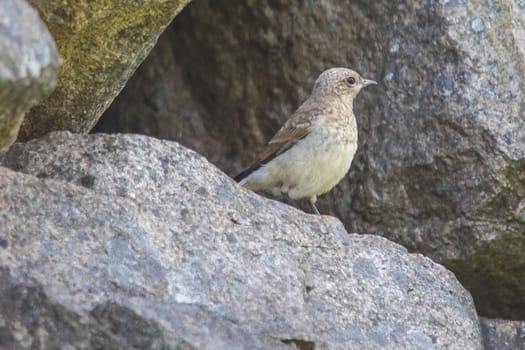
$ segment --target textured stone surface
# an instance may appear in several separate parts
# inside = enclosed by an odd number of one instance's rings
[[[356,112],[360,129],[360,146],[349,175],[332,193],[320,198],[319,210],[340,217],[349,231],[381,234],[441,262],[447,262],[473,294],[480,312],[491,317],[525,318],[525,257],[518,248],[525,246],[525,103],[525,6],[522,1],[343,1],[303,2],[294,1],[240,2],[203,0],[193,4],[175,21],[168,38],[134,80],[105,118],[106,127],[98,130],[145,132],[178,140],[203,154],[222,169],[233,175],[251,160],[252,156],[306,96],[319,72],[330,66],[348,66],[381,83],[379,87],[357,99]],[[174,55],[173,76],[160,76],[167,66],[159,64],[168,55]],[[184,112],[170,108],[184,106]],[[178,82],[166,84],[171,78]]]
[[[170,26],[165,34],[161,35],[156,46],[128,82],[122,93],[117,98],[92,131],[138,133],[157,137],[163,139],[177,140],[189,148],[202,152],[217,165],[227,166],[228,161],[223,158],[225,153],[234,153],[229,142],[225,142],[225,130],[218,129],[221,124],[230,126],[229,121],[210,118],[206,120],[205,115],[200,108],[198,102],[194,100],[189,83],[183,77],[183,71],[181,67],[175,64],[175,54],[173,46],[174,38],[173,26]],[[235,140],[234,135],[229,140]],[[217,152],[210,152],[213,148]]]
[[[140,136],[79,136],[66,133],[54,133],[43,139],[13,146],[0,162],[12,170],[0,166],[0,340],[13,348],[27,346],[51,349],[68,346],[78,348],[104,348],[286,349],[296,345],[302,349],[482,349],[480,329],[471,298],[449,271],[421,255],[408,254],[404,248],[378,236],[347,234],[340,222],[334,218],[309,215],[278,202],[265,199],[241,188],[200,156],[174,143]]]
[[[25,113],[41,99],[49,94],[56,84],[56,79],[60,65],[60,57],[52,37],[35,10],[23,0],[0,0],[0,151],[6,148],[15,141]]]
[[[482,318],[480,318],[483,335],[485,350],[520,350],[525,349],[525,321],[515,321],[492,319]]]
[[[19,139],[28,139],[43,135],[51,130],[69,130],[77,132],[85,132],[89,131],[154,45],[159,35],[179,11],[190,1],[187,0],[161,1],[131,1],[123,0],[78,2],[66,3],[56,0],[31,1],[47,24],[56,41],[64,61],[57,87],[51,96],[41,104],[31,110],[21,128]]]

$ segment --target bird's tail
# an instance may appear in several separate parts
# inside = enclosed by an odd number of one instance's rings
[[[234,180],[242,185],[242,181],[248,177],[253,171],[253,169],[248,168],[244,170],[236,176],[235,175]]]

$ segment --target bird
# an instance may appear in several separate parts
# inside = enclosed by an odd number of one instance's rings
[[[255,158],[253,162],[233,179],[242,186],[253,191],[270,192],[273,196],[286,195],[293,200],[307,198],[314,214],[321,215],[316,205],[317,197],[328,192],[339,183],[348,172],[357,149],[358,135],[356,119],[353,110],[353,102],[362,88],[376,84],[376,81],[362,78],[356,71],[341,66],[324,70],[315,81],[311,94],[306,100],[289,118]]]

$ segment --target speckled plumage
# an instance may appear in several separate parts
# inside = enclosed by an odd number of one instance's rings
[[[316,81],[311,95],[286,122],[249,167],[236,177],[240,184],[252,190],[270,192],[275,195],[286,193],[293,199],[308,198],[315,211],[318,212],[314,204],[318,196],[331,190],[345,175],[349,169],[357,147],[357,126],[353,110],[353,100],[362,88],[376,82],[362,78],[355,71],[345,68],[332,68],[323,72]]]

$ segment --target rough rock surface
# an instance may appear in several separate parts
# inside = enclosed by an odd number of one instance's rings
[[[365,91],[358,97],[356,108],[360,130],[359,150],[349,175],[332,193],[320,198],[320,211],[340,217],[349,231],[380,234],[450,266],[472,293],[481,313],[492,317],[525,318],[525,210],[525,5],[524,1],[488,0],[460,1],[344,1],[300,2],[296,1],[236,2],[221,0],[203,0],[192,4],[175,21],[169,36],[139,73],[109,112],[99,130],[144,132],[178,140],[192,147],[233,176],[253,155],[308,94],[318,73],[329,66],[349,66],[380,82],[380,87]],[[168,54],[174,56],[172,75],[161,77]]]
[[[485,350],[518,350],[525,349],[525,321],[513,321],[507,320],[489,319],[481,317],[480,319],[482,330]]]
[[[159,35],[190,0],[165,1],[161,0],[150,1],[102,0],[66,3],[56,0],[30,1],[39,11],[54,37],[64,60],[57,87],[51,96],[28,113],[21,128],[19,139],[25,140],[39,136],[53,130],[69,130],[77,132],[86,132],[90,130],[155,44]]]
[[[122,93],[117,98],[92,131],[138,133],[153,136],[158,138],[176,140],[185,146],[194,150],[203,151],[211,162],[224,168],[231,162],[223,157],[225,153],[233,153],[230,142],[236,138],[225,130],[219,129],[220,124],[231,128],[231,121],[210,119],[206,119],[204,111],[200,109],[198,102],[194,100],[189,83],[183,79],[183,72],[180,66],[175,64],[175,54],[173,46],[174,39],[172,25],[165,34],[161,35],[156,46],[128,82]],[[231,135],[230,141],[225,141],[225,134]],[[213,148],[217,152],[210,152]]]
[[[338,349],[482,349],[480,328],[471,297],[448,270],[420,255],[407,253],[406,249],[383,238],[370,235],[348,235],[339,221],[333,218],[308,215],[279,202],[268,200],[244,190],[198,155],[175,143],[140,136],[74,135],[67,133],[53,133],[45,138],[24,144],[16,144],[0,159],[0,163],[12,170],[0,166],[0,343],[11,349],[35,347],[45,349],[67,348],[166,349]]]
[[[60,57],[52,37],[36,11],[23,0],[0,0],[0,151],[6,148],[15,141],[25,113],[41,99],[49,94],[56,84],[56,79],[60,65]]]

